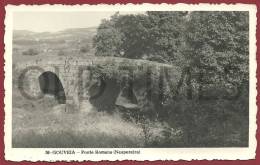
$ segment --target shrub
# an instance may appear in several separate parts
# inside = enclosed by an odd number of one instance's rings
[[[27,50],[22,52],[23,55],[29,55],[32,56],[37,55],[40,53],[38,51],[32,48],[30,48]]]
[[[62,50],[61,49],[58,53],[58,56],[64,56],[65,54],[66,53]]]
[[[86,53],[90,51],[90,47],[91,46],[87,45],[80,48],[80,53]]]

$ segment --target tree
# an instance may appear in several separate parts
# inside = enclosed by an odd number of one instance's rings
[[[94,43],[96,50],[96,55],[121,56],[131,58],[142,58],[146,57],[147,59],[164,62],[173,62],[180,54],[180,48],[184,38],[180,35],[183,34],[183,23],[185,19],[185,14],[182,12],[152,12],[152,11],[145,14],[131,15],[120,15],[117,13],[112,16],[110,20],[104,20],[99,27],[97,34],[94,39]]]
[[[164,116],[162,118],[173,128],[177,126],[184,130],[183,138],[187,146],[219,146],[229,140],[233,143],[246,145],[248,132],[248,127],[241,128],[235,127],[239,122],[248,123],[248,97],[249,71],[248,67],[249,63],[249,16],[248,12],[212,11],[178,12],[162,11],[150,11],[145,14],[137,15],[122,15],[116,14],[110,20],[106,20],[105,24],[110,30],[97,32],[98,39],[96,43],[96,51],[100,51],[102,55],[111,54],[115,56],[120,56],[128,58],[145,58],[149,60],[162,62],[179,66],[182,70],[181,80],[177,88],[181,88],[178,96],[174,97],[172,90],[166,89],[167,93],[167,102],[162,104],[150,99],[146,96],[143,97],[141,111],[149,110],[145,113],[145,118],[149,118],[153,111],[163,110]],[[232,140],[234,132],[238,135],[238,139]],[[150,88],[148,90],[153,92],[157,89]],[[157,106],[149,106],[150,103]],[[102,23],[100,27],[105,26]],[[187,96],[186,99],[182,96]]]
[[[224,143],[229,138],[224,138],[224,135],[232,134],[228,131],[236,132],[243,132],[244,130],[235,129],[235,124],[237,120],[247,122],[248,118],[248,65],[249,55],[248,48],[249,44],[248,35],[249,29],[248,12],[205,12],[191,12],[189,15],[189,19],[187,22],[185,37],[186,46],[183,52],[184,60],[182,64],[186,67],[189,72],[187,72],[194,94],[190,93],[190,97],[194,100],[191,101],[193,108],[188,107],[184,112],[184,114],[188,114],[190,119],[187,121],[185,131],[187,135],[189,143],[195,140],[191,137],[196,137],[197,143],[204,142],[207,140],[210,144],[214,144],[217,141]],[[216,128],[212,134],[215,139],[219,139],[213,142],[210,136],[200,132],[201,129],[205,129],[209,131],[212,126]],[[242,102],[246,105],[242,107],[235,106],[238,102]],[[241,141],[244,133],[238,133]],[[199,114],[203,114],[201,120],[195,116],[202,116]],[[203,124],[209,124],[208,127],[203,128]],[[228,125],[232,125],[231,128],[226,128]],[[241,95],[243,89],[243,95]],[[192,125],[192,129],[189,125]],[[230,120],[235,120],[231,122]]]
[[[120,46],[122,43],[122,36],[121,32],[117,29],[115,28],[115,24],[117,21],[119,17],[119,13],[115,13],[111,18],[110,20],[103,20],[97,30],[97,33],[93,40],[94,45],[96,52],[94,53],[98,56],[120,56]]]
[[[248,12],[192,12],[190,15],[190,19],[187,25],[186,42],[187,45],[184,56],[188,66],[192,68],[193,75],[198,75],[197,78],[193,77],[199,83],[199,90],[202,90],[204,84],[213,84],[227,88],[236,86],[240,86],[246,81],[248,81],[248,44],[249,46],[248,39],[249,26],[248,19]]]
[[[149,38],[151,45],[150,43],[149,49],[150,47],[152,53],[149,59],[164,59],[164,62],[171,63],[178,63],[179,59],[182,55],[181,52],[185,43],[184,38],[185,31],[186,18],[187,12],[165,11],[149,11],[148,10],[147,15],[150,21]]]
[[[141,14],[139,15],[124,15],[120,17],[119,18],[115,25],[117,29],[121,32],[122,36],[122,43],[120,46],[121,51],[122,49],[122,53],[123,57],[132,58],[142,58],[143,54],[147,54],[148,48],[150,44],[150,40],[148,39],[149,33],[148,24],[149,26],[149,21],[146,15]]]

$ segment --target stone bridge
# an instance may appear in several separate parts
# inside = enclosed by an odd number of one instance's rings
[[[85,58],[71,57],[54,57],[50,60],[38,59],[31,60],[17,63],[13,65],[13,79],[14,83],[20,90],[23,96],[29,99],[41,99],[46,94],[53,94],[60,104],[64,104],[66,108],[71,107],[79,110],[87,104],[91,104],[97,107],[106,103],[106,106],[115,106],[115,105],[133,109],[142,107],[141,103],[144,97],[153,97],[152,99],[158,100],[158,98],[162,93],[159,92],[166,88],[176,87],[181,77],[181,72],[179,68],[174,66],[143,60],[137,60],[113,57],[104,57],[90,56]],[[109,107],[101,107],[105,109]],[[156,96],[153,95],[157,92]]]

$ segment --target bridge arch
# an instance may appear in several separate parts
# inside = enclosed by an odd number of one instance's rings
[[[40,88],[43,94],[49,94],[54,95],[59,104],[66,104],[66,97],[64,89],[62,84],[60,80],[56,74],[52,72],[48,71],[44,72],[38,77]]]

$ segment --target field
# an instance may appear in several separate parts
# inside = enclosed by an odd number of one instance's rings
[[[135,123],[124,121],[119,115],[113,114],[108,114],[104,112],[98,112],[94,110],[90,111],[84,111],[66,114],[63,106],[57,104],[52,96],[47,96],[40,101],[34,102],[23,99],[20,95],[18,91],[15,91],[13,99],[14,104],[13,107],[13,147],[91,147],[140,147],[144,145],[143,142],[142,128]]]

